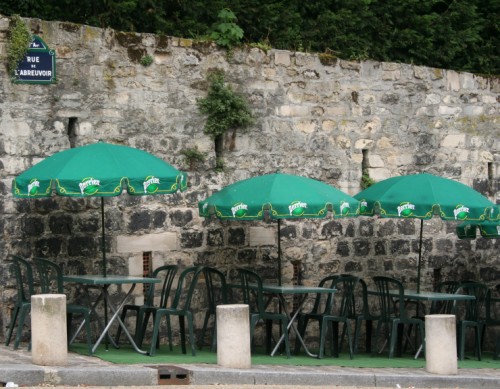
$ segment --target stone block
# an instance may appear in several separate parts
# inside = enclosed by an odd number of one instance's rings
[[[455,315],[425,315],[425,338],[426,371],[437,374],[455,375],[458,373],[457,358],[456,327]]]
[[[251,227],[249,230],[249,242],[250,246],[270,245],[272,246],[276,245],[277,230],[277,226],[272,225],[274,226],[270,227]]]
[[[275,52],[274,50],[275,65],[290,66],[291,62],[290,56],[290,52],[286,51],[276,50]]]
[[[66,315],[66,295],[62,294],[39,294],[31,296],[31,310],[32,352],[32,359],[34,364],[46,366],[62,366],[67,364],[68,349],[67,344]]]
[[[251,351],[250,346],[251,342],[250,335],[249,306],[245,304],[229,304],[227,305],[220,305],[216,307],[217,337],[217,361],[218,365],[228,368],[246,369],[251,368]]]
[[[170,232],[164,232],[166,233],[139,235],[140,236],[130,235],[125,235],[117,236],[117,252],[120,253],[147,252],[145,251],[172,251],[178,249],[177,234]]]
[[[441,143],[441,147],[446,148],[454,148],[461,147],[465,146],[466,136],[465,134],[451,134],[453,135],[449,135],[445,136]]]

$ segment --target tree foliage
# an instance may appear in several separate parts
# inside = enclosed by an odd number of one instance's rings
[[[129,31],[160,33],[167,35],[191,38],[202,38],[219,33],[220,21],[218,17],[221,10],[228,9],[238,18],[232,21],[231,32],[236,32],[235,27],[241,28],[247,43],[265,43],[280,49],[322,52],[328,51],[347,59],[371,59],[385,61],[401,62],[487,74],[499,75],[500,68],[499,51],[500,43],[499,18],[500,2],[495,0],[301,0],[71,0],[0,0],[0,12],[6,15],[18,14],[22,16],[74,22]]]

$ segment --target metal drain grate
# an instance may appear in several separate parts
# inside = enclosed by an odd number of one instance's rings
[[[147,366],[158,370],[158,385],[189,385],[190,381],[189,376],[189,371],[185,369],[174,366]]]

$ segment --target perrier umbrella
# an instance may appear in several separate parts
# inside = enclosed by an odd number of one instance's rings
[[[495,205],[481,194],[470,187],[457,181],[425,173],[394,177],[381,181],[353,196],[360,201],[360,215],[372,216],[376,214],[384,218],[416,218],[421,220],[419,250],[417,269],[417,292],[420,292],[420,280],[422,245],[423,220],[429,219],[436,215],[445,220],[465,221],[465,220],[478,222],[486,220],[493,216]]]
[[[139,149],[121,145],[99,142],[97,143],[61,151],[43,160],[21,174],[13,180],[12,190],[14,197],[31,199],[49,197],[54,193],[61,196],[76,197],[101,197],[103,275],[106,276],[105,231],[104,222],[104,197],[118,196],[124,191],[133,196],[168,194],[184,190],[187,186],[187,175],[179,171],[158,157]]]
[[[199,203],[199,212],[202,217],[215,217],[222,220],[268,220],[276,219],[278,223],[278,283],[281,284],[281,256],[280,233],[280,219],[324,218],[330,213],[335,218],[358,215],[359,202],[350,196],[332,186],[317,180],[301,176],[278,173],[254,177],[239,181],[228,186]]]

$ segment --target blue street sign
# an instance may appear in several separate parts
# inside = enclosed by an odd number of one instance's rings
[[[20,61],[14,73],[14,77],[13,82],[18,83],[47,84],[56,82],[56,59],[54,50],[50,50],[43,40],[34,34],[27,53],[22,61]]]

